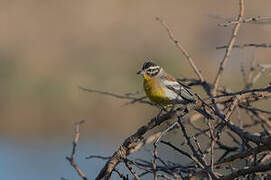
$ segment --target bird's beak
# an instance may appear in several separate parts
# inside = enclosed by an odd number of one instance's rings
[[[144,71],[141,70],[136,73],[139,75],[144,75]]]

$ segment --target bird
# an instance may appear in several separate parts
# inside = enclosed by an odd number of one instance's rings
[[[138,74],[143,76],[144,80],[143,86],[147,97],[154,103],[161,106],[162,108],[166,108],[173,105],[180,104],[186,105],[186,104],[195,102],[195,100],[192,93],[188,90],[189,87],[178,81],[171,75],[165,71],[162,67],[151,61],[148,61],[144,63],[142,67],[137,73]]]

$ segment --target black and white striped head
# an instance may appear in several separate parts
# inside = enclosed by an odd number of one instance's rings
[[[159,74],[159,73],[161,69],[162,68],[153,62],[148,61],[150,62],[145,62],[142,67],[142,69],[138,72],[136,73],[139,74],[144,75],[148,75],[149,77],[153,77]]]

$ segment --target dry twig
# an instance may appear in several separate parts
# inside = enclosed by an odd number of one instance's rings
[[[70,157],[68,156],[66,156],[66,159],[70,162],[71,166],[75,169],[78,174],[83,180],[87,180],[87,178],[85,174],[78,166],[75,162],[74,159],[75,157],[76,147],[80,137],[80,125],[84,123],[84,120],[81,121],[76,123],[75,124],[75,136],[74,136],[72,152]]]
[[[226,49],[226,52],[221,62],[217,73],[215,77],[215,79],[213,83],[214,87],[212,91],[212,95],[215,96],[216,96],[218,86],[220,79],[225,67],[225,65],[228,60],[231,53],[231,51],[235,42],[240,26],[241,22],[243,18],[244,12],[244,0],[240,0],[240,7],[239,14],[237,19],[238,23],[236,23],[234,28],[229,42]]]
[[[181,51],[186,58],[190,64],[192,68],[198,77],[201,82],[204,82],[204,79],[200,71],[196,65],[195,64],[188,52],[187,52],[181,43],[177,40],[175,38],[172,31],[171,31],[169,27],[165,22],[165,21],[158,17],[155,19],[160,22],[165,28],[168,33],[170,40],[172,40],[180,51]]]
[[[263,43],[259,44],[253,43],[247,43],[249,44],[237,45],[233,45],[232,48],[244,48],[248,47],[263,48],[270,48],[271,46],[271,44],[269,43]],[[216,49],[224,49],[228,47],[229,46],[220,46],[216,47]]]
[[[241,23],[254,24],[271,24],[271,17],[263,17],[259,16],[257,17],[252,17],[246,18],[241,21]],[[238,24],[239,22],[240,21],[235,21],[236,20],[232,21],[228,21],[225,23],[218,24],[218,26],[221,26],[226,27],[230,25]]]

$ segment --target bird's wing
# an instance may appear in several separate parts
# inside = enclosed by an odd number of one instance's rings
[[[173,91],[179,95],[184,99],[188,101],[194,101],[194,99],[192,93],[187,89],[181,85],[176,81],[174,81],[164,80],[163,84],[169,89]]]

